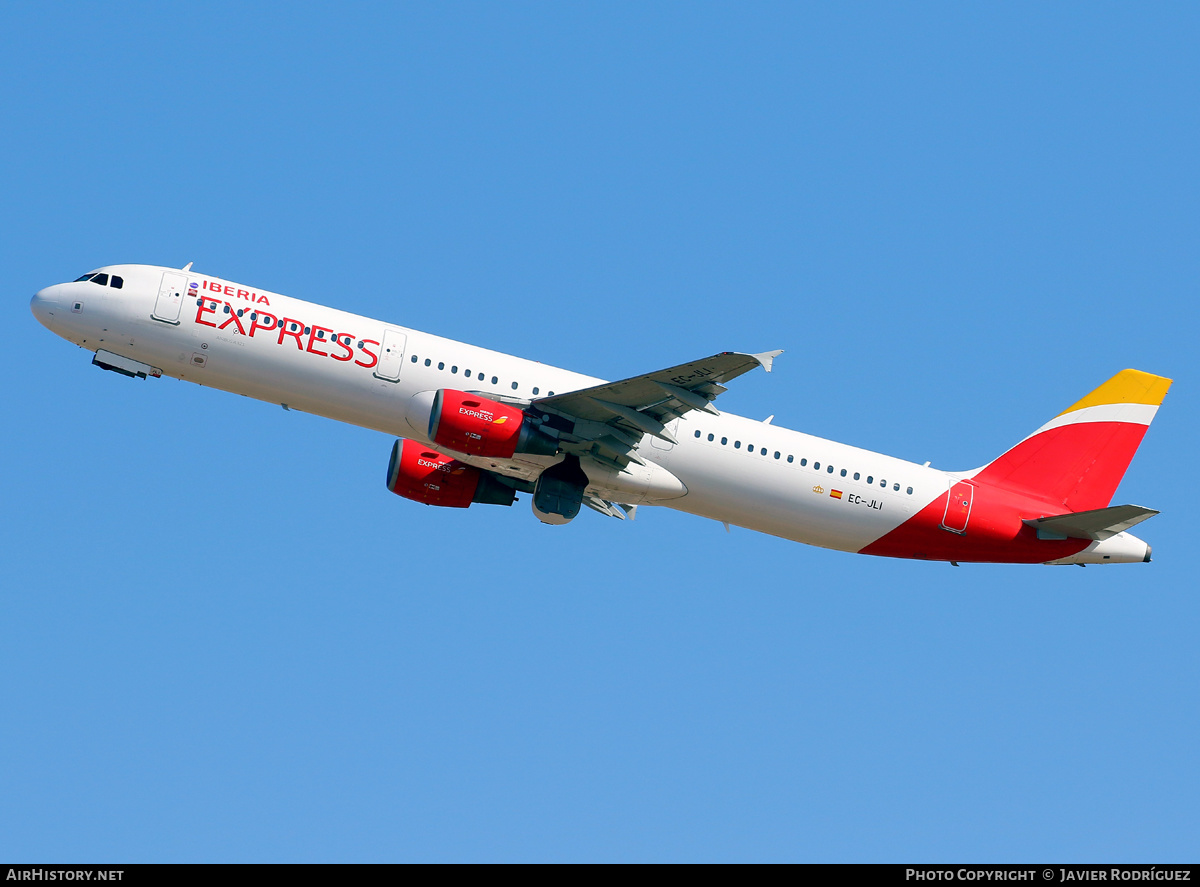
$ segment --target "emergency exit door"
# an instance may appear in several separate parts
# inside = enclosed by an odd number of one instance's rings
[[[396,330],[386,328],[381,346],[378,364],[374,373],[377,378],[393,382],[398,381],[406,344],[406,335]]]
[[[959,481],[951,486],[941,527],[949,531],[961,535],[965,535],[973,500],[973,484],[969,481]]]

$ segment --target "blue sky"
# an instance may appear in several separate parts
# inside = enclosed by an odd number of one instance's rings
[[[1200,10],[1186,4],[777,4],[58,4],[7,4],[0,12],[0,280],[10,345],[0,355],[7,413],[0,525],[0,858],[39,861],[589,860],[1170,861],[1195,858],[1200,817],[1195,481],[1200,87]],[[1143,528],[1154,564],[1103,568],[953,566],[853,557],[651,508],[624,524],[588,512],[567,528],[538,525],[524,499],[512,509],[435,510],[391,496],[382,485],[390,438],[173,380],[130,381],[88,366],[89,357],[38,326],[27,307],[32,292],[105,263],[189,263],[201,271],[612,379],[727,350],[787,349],[771,374],[748,374],[723,395],[721,408],[951,470],[983,464],[1124,366],[1178,380],[1115,498],[1163,510]]]

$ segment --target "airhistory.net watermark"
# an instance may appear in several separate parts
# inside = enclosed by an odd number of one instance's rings
[[[5,881],[121,881],[125,870],[84,868],[9,867],[5,877]]]

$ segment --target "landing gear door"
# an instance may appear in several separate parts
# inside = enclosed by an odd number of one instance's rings
[[[964,480],[951,485],[941,528],[960,535],[965,535],[973,501],[973,483]]]
[[[152,314],[152,318],[171,324],[178,325],[182,305],[187,288],[187,277],[183,274],[177,272],[167,271],[163,275],[156,301]]]
[[[375,377],[383,380],[395,382],[399,381],[399,377],[406,344],[406,335],[396,330],[386,329],[381,346],[379,361],[374,373]]]

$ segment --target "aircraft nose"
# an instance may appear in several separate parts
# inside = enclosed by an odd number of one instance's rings
[[[38,321],[49,328],[55,314],[62,310],[61,284],[40,289],[31,299],[30,307],[33,314]]]

